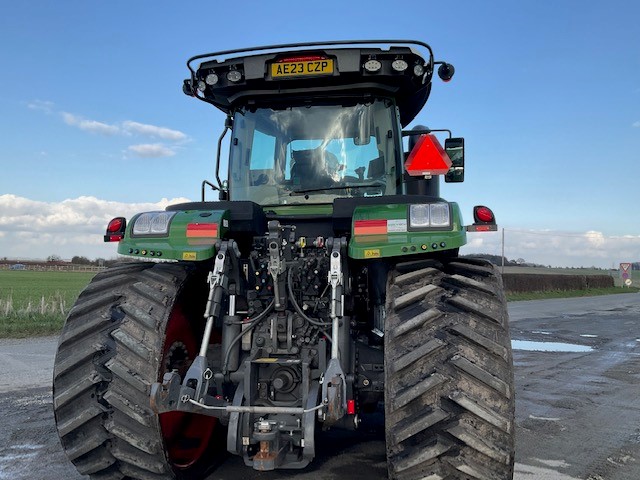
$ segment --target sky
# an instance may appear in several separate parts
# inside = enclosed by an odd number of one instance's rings
[[[93,0],[0,2],[3,14],[0,18],[0,259],[43,259],[51,255],[115,258],[116,246],[101,241],[107,222],[113,217],[160,209],[171,203],[199,199],[202,179],[214,179],[216,145],[225,117],[213,107],[183,95],[181,85],[188,72],[185,63],[190,56],[213,51],[291,42],[379,38],[424,40],[431,45],[437,59],[454,64],[456,74],[449,84],[435,79],[429,102],[413,123],[448,129],[465,138],[465,183],[442,185],[441,196],[460,204],[466,223],[471,223],[473,205],[487,205],[495,211],[500,232],[470,235],[463,253],[502,253],[503,228],[505,257],[551,266],[617,267],[620,262],[640,260],[640,2],[616,0],[605,2],[565,1],[395,1],[365,0],[196,2]]]

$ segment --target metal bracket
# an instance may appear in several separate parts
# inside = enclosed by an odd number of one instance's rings
[[[183,388],[194,389],[193,399],[202,403],[204,398],[207,394],[212,376],[206,356],[215,319],[219,317],[223,296],[228,288],[228,273],[232,259],[240,258],[240,253],[235,240],[220,241],[212,271],[208,274],[209,292],[204,315],[206,322],[199,353],[189,368],[182,383]]]
[[[339,351],[339,318],[344,317],[344,280],[343,263],[342,259],[346,249],[347,241],[343,238],[338,239],[330,239],[333,241],[327,242],[331,245],[330,262],[330,267],[328,275],[328,282],[331,287],[331,305],[330,314],[332,321],[332,344],[331,359],[338,359]]]
[[[342,418],[346,413],[347,404],[346,393],[346,376],[337,358],[332,358],[329,362],[327,369],[324,374],[324,380],[322,384],[322,396],[326,409],[322,419],[326,425],[332,425]]]
[[[280,223],[276,220],[268,221],[268,228],[267,245],[269,256],[268,270],[273,279],[274,297],[275,303],[274,305],[276,310],[283,310],[286,306],[286,299],[284,295],[285,290],[284,286],[284,282],[281,278],[281,274],[285,272],[286,266],[285,262],[281,255],[282,235],[282,229]]]
[[[332,321],[332,337],[331,358],[324,374],[324,380],[322,384],[322,399],[326,406],[326,410],[323,417],[325,424],[330,425],[336,422],[346,414],[346,376],[342,368],[339,356],[340,332],[339,324],[344,314],[344,276],[342,259],[348,245],[345,238],[331,240],[330,266],[328,277],[328,281],[331,287],[331,309],[330,313]]]

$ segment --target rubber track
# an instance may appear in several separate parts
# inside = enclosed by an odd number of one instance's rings
[[[507,480],[513,477],[514,451],[514,394],[512,357],[507,312],[501,277],[490,263],[475,259],[455,259],[448,262],[425,261],[400,264],[389,274],[385,326],[385,411],[387,454],[390,478],[399,480],[428,479],[456,479]]]
[[[167,480],[176,478],[166,458],[158,419],[149,408],[150,385],[158,379],[166,323],[173,304],[190,271],[190,267],[180,264],[135,263],[111,268],[97,275],[79,297],[66,322],[61,335],[55,362],[53,387],[55,419],[63,448],[80,473],[90,475],[92,479],[111,479]]]

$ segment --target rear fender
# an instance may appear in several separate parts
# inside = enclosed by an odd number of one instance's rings
[[[181,210],[173,212],[148,212],[135,215],[128,224],[124,237],[118,244],[118,254],[141,258],[164,260],[195,261],[207,260],[215,256],[215,242],[224,237],[229,229],[229,221],[230,215],[228,210]],[[157,213],[171,214],[167,233],[136,233],[135,227],[136,223],[142,216]]]
[[[353,214],[351,230],[351,238],[348,249],[349,257],[357,259],[369,259],[439,252],[456,249],[460,247],[466,243],[466,232],[463,225],[460,210],[457,203],[449,202],[449,211],[450,225],[446,227],[412,227],[410,220],[410,204],[366,205],[356,207]],[[440,200],[425,203],[447,203]]]

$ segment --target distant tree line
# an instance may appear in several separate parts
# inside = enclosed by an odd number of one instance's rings
[[[527,262],[524,259],[520,258],[516,260],[510,260],[504,257],[504,266],[522,266],[544,268],[551,268],[551,266],[544,265]],[[499,255],[479,253],[481,254],[475,254],[463,255],[466,257],[482,258],[498,266],[502,266],[502,256]],[[632,270],[640,270],[640,262],[632,262]],[[577,270],[586,268],[593,269],[597,269],[597,267],[571,267],[571,269],[575,269]],[[612,269],[617,270],[617,266]]]
[[[464,255],[464,257],[482,258],[496,265],[500,266],[502,265],[503,257],[499,255],[487,254],[471,254],[467,255]],[[528,264],[524,259],[510,260],[504,256],[504,266],[524,266],[522,265],[530,266],[543,266],[541,265]]]
[[[74,256],[71,260],[71,264],[80,265],[101,266],[108,267],[114,265],[120,261],[116,259],[107,260],[102,258],[98,258],[94,260],[91,260],[86,257],[82,256]]]

